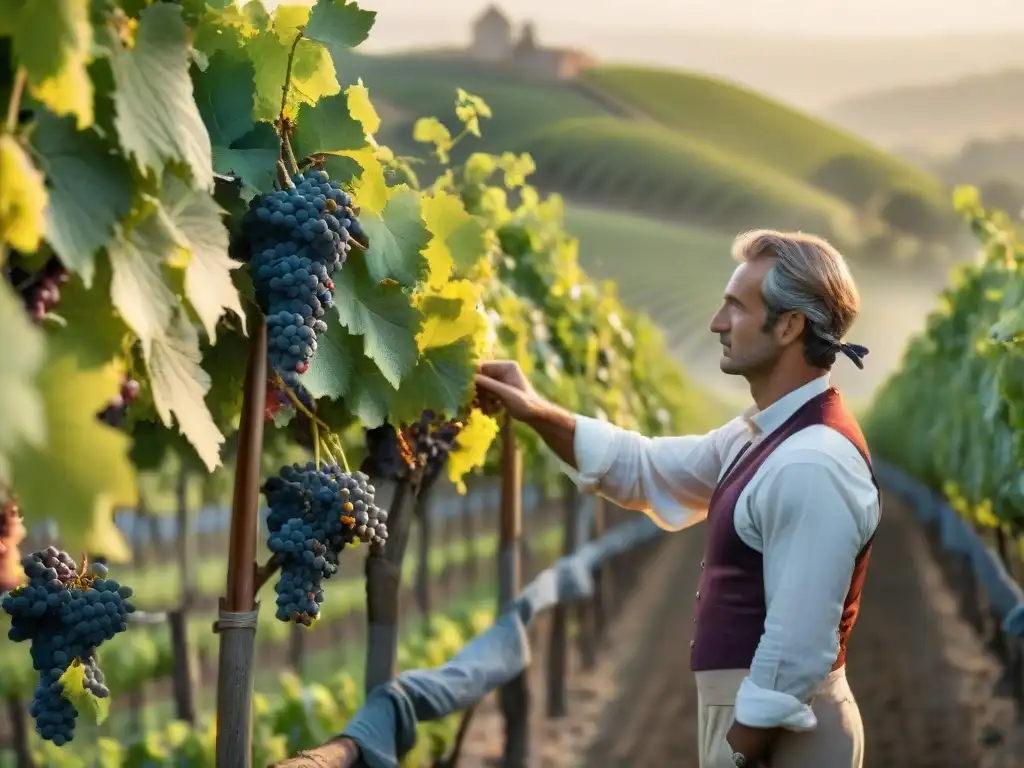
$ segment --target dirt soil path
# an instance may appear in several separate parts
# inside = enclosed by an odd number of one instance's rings
[[[990,691],[1000,671],[981,641],[956,611],[956,602],[941,573],[920,525],[895,497],[889,496],[873,553],[861,618],[849,646],[849,676],[864,719],[867,741],[865,768],[1017,768],[1024,765],[1024,741],[1008,701],[994,700]],[[696,768],[696,695],[687,657],[692,628],[691,604],[699,573],[703,534],[699,529],[672,536],[657,547],[624,608],[610,628],[597,669],[584,673],[574,655],[567,717],[553,722],[544,718],[544,634],[531,672],[533,737],[530,768],[664,768]],[[462,767],[497,766],[503,731],[496,700],[485,701],[467,740]]]

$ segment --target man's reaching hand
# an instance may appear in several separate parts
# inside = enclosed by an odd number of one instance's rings
[[[543,412],[546,402],[534,389],[516,361],[502,360],[481,362],[475,380],[478,396],[485,411],[497,410],[496,406],[504,409],[514,419],[529,423]]]

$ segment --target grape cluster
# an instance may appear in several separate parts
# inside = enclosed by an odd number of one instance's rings
[[[396,430],[392,424],[386,422],[377,427],[364,430],[366,453],[360,470],[372,476],[389,479],[402,479],[410,469],[407,457],[401,451]]]
[[[41,269],[32,271],[13,266],[8,272],[8,278],[17,290],[30,316],[34,322],[41,324],[46,315],[57,305],[60,299],[60,286],[67,281],[69,274],[63,264],[56,257],[50,257]]]
[[[297,383],[299,375],[305,373],[317,348],[317,334],[327,331],[324,314],[333,304],[334,283],[330,278],[345,262],[353,237],[362,237],[362,229],[352,208],[352,199],[322,170],[312,169],[293,178],[294,186],[255,197],[242,221],[242,233],[250,253],[250,266],[257,299],[267,316],[269,357],[271,365],[289,385]]]
[[[102,411],[98,414],[98,418],[105,423],[114,427],[123,427],[126,422],[128,407],[137,400],[140,390],[139,382],[127,376],[123,376],[119,393],[109,401]]]
[[[281,564],[281,574],[276,585],[277,599],[276,618],[309,626],[317,617],[324,598],[323,582],[337,572],[339,555],[346,545],[359,541],[369,543],[372,551],[379,554],[383,549],[387,536],[387,512],[375,505],[375,490],[363,472],[345,473],[336,464],[310,463],[283,467],[278,475],[267,480],[263,489],[270,510],[267,520],[269,548]]]
[[[29,710],[35,721],[38,735],[60,746],[73,740],[77,710],[64,693],[60,678],[73,663],[84,665],[85,689],[101,699],[109,695],[96,659],[96,650],[102,643],[128,628],[128,615],[136,609],[128,600],[133,594],[130,588],[107,578],[107,566],[96,564],[83,573],[79,573],[77,563],[65,552],[50,547],[23,557],[22,564],[28,583],[11,591],[2,599],[2,608],[12,619],[8,637],[15,642],[29,641],[33,667],[40,675]]]
[[[449,421],[438,423],[434,413],[428,410],[423,413],[419,421],[409,426],[405,431],[406,439],[418,465],[425,467],[424,480],[431,481],[439,475],[463,427],[463,423],[456,421]]]

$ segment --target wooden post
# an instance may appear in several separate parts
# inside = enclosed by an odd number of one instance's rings
[[[566,689],[566,680],[568,669],[568,628],[569,606],[562,602],[553,607],[549,643],[547,681],[547,716],[553,718],[564,717],[567,712]],[[578,521],[579,493],[574,483],[566,477],[564,484],[563,507],[563,555],[570,555],[575,549],[578,531]]]
[[[9,696],[7,700],[7,707],[15,760],[16,768],[35,768],[36,764],[32,755],[29,736],[30,732],[28,709],[23,700],[16,696]]]
[[[256,544],[260,488],[260,474],[267,378],[267,333],[264,319],[259,315],[251,325],[251,341],[239,429],[229,546],[226,594],[221,600],[217,628],[220,638],[217,697],[217,720],[216,751],[218,768],[251,768],[253,672],[257,608],[255,597]]]
[[[175,719],[195,725],[197,719],[196,686],[198,675],[198,663],[188,636],[187,611],[183,608],[167,612],[167,618],[173,652],[174,665],[172,679],[175,707]]]
[[[177,553],[180,587],[179,610],[168,612],[168,620],[173,652],[173,684],[176,718],[195,726],[197,719],[196,691],[198,676],[198,664],[187,632],[187,612],[194,603],[196,592],[196,568],[194,523],[189,504],[189,485],[190,473],[182,460],[182,465],[179,469],[176,491],[177,501]]]
[[[582,669],[591,671],[597,664],[597,641],[595,601],[592,596],[590,599],[581,600],[574,606],[577,623],[577,637]],[[586,540],[588,535],[593,529],[593,518],[592,511],[595,511],[597,501],[599,497],[592,496],[577,504],[577,527],[575,548],[578,549],[582,541]],[[595,506],[589,511],[584,506],[586,502]],[[591,574],[596,583],[596,572]],[[586,519],[591,523],[587,526]]]
[[[431,506],[426,497],[417,500],[417,508],[419,524],[418,554],[416,580],[416,594],[418,606],[421,616],[423,631],[428,635],[432,632],[431,613],[432,607],[429,559],[430,559],[434,523]]]
[[[517,445],[513,421],[505,414],[501,428],[501,505],[499,543],[499,612],[503,612],[511,606],[521,587],[520,582],[519,543],[521,528],[522,455]],[[502,764],[504,768],[525,768],[529,749],[529,694],[526,670],[499,689],[501,710],[505,721],[505,737]]]
[[[412,510],[408,509],[408,497],[411,489],[408,481],[404,480],[396,485],[388,519],[388,538],[383,555],[369,555],[365,562],[367,609],[367,648],[364,689],[367,695],[376,687],[391,680],[395,674],[397,661],[399,596],[402,566],[411,526]]]

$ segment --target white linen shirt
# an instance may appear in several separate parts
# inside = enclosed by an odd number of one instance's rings
[[[735,507],[734,527],[741,540],[762,555],[767,613],[764,630],[749,671],[738,692],[734,714],[736,721],[752,727],[812,730],[817,724],[809,702],[834,665],[839,648],[838,627],[857,556],[875,532],[880,516],[880,501],[867,464],[853,444],[836,430],[816,424],[789,437],[771,453],[742,492]],[[585,492],[596,492],[623,507],[648,514],[663,529],[675,532],[706,519],[711,494],[723,473],[747,442],[755,444],[779,427],[805,403],[829,388],[828,375],[807,383],[760,412],[754,408],[706,435],[650,438],[592,418],[577,416],[574,443],[578,472],[563,463],[563,469]]]

